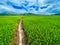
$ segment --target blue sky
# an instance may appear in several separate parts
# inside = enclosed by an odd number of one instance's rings
[[[13,14],[17,14],[28,13],[41,14],[53,14],[60,13],[60,0],[1,0],[0,3],[0,13],[9,14],[7,13]]]

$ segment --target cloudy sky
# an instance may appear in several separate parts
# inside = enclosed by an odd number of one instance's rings
[[[9,14],[7,13],[15,14],[28,13],[41,14],[53,14],[60,13],[60,0],[0,0],[0,13]]]

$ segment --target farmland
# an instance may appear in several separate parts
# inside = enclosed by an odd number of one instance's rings
[[[28,45],[60,45],[60,16],[26,16],[23,18],[23,22],[24,28],[26,32],[28,41]]]
[[[32,16],[28,15],[30,16],[23,16],[22,20],[23,18],[23,26],[28,40],[26,41],[28,41],[28,45],[60,45],[60,16]],[[16,24],[18,24],[18,22],[21,16],[0,16],[0,45],[13,45],[13,39],[14,41],[13,37],[14,39],[14,35],[16,28]]]
[[[15,34],[16,25],[18,21],[20,18],[19,16],[0,16],[0,45],[13,45],[12,42],[13,44],[14,32]]]

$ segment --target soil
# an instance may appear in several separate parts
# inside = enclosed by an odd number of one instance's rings
[[[23,26],[23,22],[21,18],[18,22],[17,26],[16,24],[16,29],[14,37],[14,41],[13,45],[28,45],[27,42],[27,37]]]

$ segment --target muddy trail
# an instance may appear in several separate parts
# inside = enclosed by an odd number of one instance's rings
[[[27,43],[27,39],[25,31],[23,25],[23,21],[24,20],[20,19],[17,25],[16,30],[14,37],[14,41],[13,45],[29,45]]]

